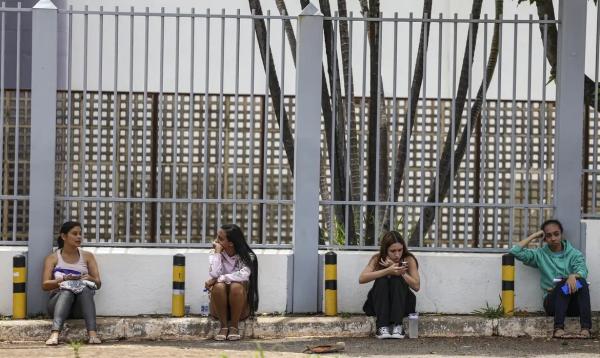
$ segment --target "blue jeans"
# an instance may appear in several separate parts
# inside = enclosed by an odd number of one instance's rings
[[[554,329],[564,329],[565,316],[574,317],[580,316],[580,324],[582,329],[591,329],[591,309],[589,289],[588,285],[585,279],[577,279],[583,286],[571,295],[565,295],[560,288],[565,284],[565,281],[559,282],[548,294],[545,298],[543,303],[545,311],[548,316],[554,316]]]
[[[76,294],[68,290],[59,290],[51,293],[48,303],[48,314],[53,317],[52,331],[61,331],[65,320],[68,318],[83,318],[85,322],[87,331],[96,331],[96,311],[93,296],[95,292],[86,286],[81,293]]]

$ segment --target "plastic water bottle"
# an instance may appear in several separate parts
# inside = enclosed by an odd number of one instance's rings
[[[208,289],[205,288],[202,295],[201,300],[200,314],[203,316],[208,316],[209,314],[209,308],[210,298]]]
[[[419,317],[418,313],[410,313],[408,317],[409,319],[409,328],[408,332],[409,334],[409,338],[418,338],[418,329]]]

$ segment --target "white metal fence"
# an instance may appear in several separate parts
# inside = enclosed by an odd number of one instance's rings
[[[7,8],[5,2],[0,9],[0,127],[2,131],[0,138],[0,150],[2,161],[0,168],[0,194],[1,212],[0,219],[1,233],[0,244],[26,245],[28,236],[29,188],[30,130],[30,110],[31,106],[29,92],[23,90],[22,74],[30,69],[30,64],[27,60],[22,47],[23,38],[31,34],[23,30],[23,23],[31,23],[31,9],[26,9],[19,7]]]
[[[329,153],[325,173],[329,183],[328,193],[334,193],[339,198],[322,200],[322,212],[328,216],[328,244],[346,247],[375,246],[381,232],[393,227],[403,231],[411,246],[428,249],[502,248],[536,228],[546,218],[552,216],[554,104],[553,85],[547,84],[549,76],[543,43],[533,38],[534,27],[544,35],[556,20],[512,19],[489,19],[486,15],[479,19],[438,18],[399,18],[397,14],[392,18],[362,18],[333,16],[324,20],[332,22],[330,45],[335,47],[345,21],[351,44],[362,57],[359,61],[349,60],[356,68],[336,68],[343,60],[334,57],[335,51],[327,59],[330,70],[329,89],[340,86],[345,95],[353,91],[351,77],[362,76],[355,91],[362,92],[359,103],[353,104],[343,100],[333,101],[331,136],[326,142],[342,154]],[[371,32],[378,35],[381,47],[369,46]],[[409,46],[400,48],[398,39],[407,34]],[[524,51],[516,45],[521,34],[526,37]],[[532,67],[535,55],[542,66]],[[399,99],[398,92],[406,93],[407,97]]]
[[[66,91],[59,107],[59,138],[67,152],[60,153],[58,178],[64,178],[57,199],[60,218],[78,217],[85,223],[88,239],[98,245],[169,245],[204,246],[211,242],[221,221],[242,224],[253,244],[285,246],[291,240],[291,172],[283,146],[283,127],[277,125],[276,117],[285,114],[283,92],[273,101],[267,96],[269,76],[260,73],[260,49],[255,45],[252,22],[259,17],[168,12],[153,13],[118,10],[106,11],[59,10],[68,25]],[[251,61],[245,61],[240,53],[241,41],[253,42],[247,54]],[[235,82],[233,93],[224,93],[225,81]],[[233,68],[227,68],[226,56],[235,56]],[[234,42],[225,42],[228,30],[235,33]],[[112,39],[112,47],[105,44],[105,37]],[[83,74],[74,74],[77,63]],[[81,91],[73,91],[73,85],[81,85]],[[281,67],[281,77],[285,80],[285,67]],[[280,101],[275,109],[270,109],[274,101]],[[288,140],[294,135],[287,127]],[[270,24],[282,19],[267,19]],[[249,70],[250,76],[239,76]],[[262,86],[256,82],[262,77]]]
[[[147,9],[58,9],[58,55],[56,99],[56,130],[54,233],[62,220],[81,219],[89,244],[113,246],[208,246],[220,222],[240,223],[255,246],[290,247],[293,241],[293,208],[304,197],[293,198],[295,141],[303,139],[295,133],[296,99],[296,39],[298,18],[294,16],[170,11],[151,12]],[[323,77],[319,217],[314,219],[322,247],[373,248],[381,232],[395,227],[403,231],[411,246],[427,250],[501,250],[536,227],[558,206],[554,196],[556,119],[554,88],[546,58],[548,35],[559,22],[553,19],[492,18],[493,14],[466,18],[435,16],[385,16],[373,18],[351,14],[324,14],[324,42],[312,41],[313,46],[323,46]],[[1,244],[25,244],[29,227],[29,109],[36,106],[17,78],[14,88],[1,82],[2,97],[2,237]],[[597,186],[598,114],[592,109],[586,129],[590,150],[585,152],[583,217],[598,217]],[[11,19],[31,18],[31,9],[2,8],[2,82],[5,78],[6,44],[22,42],[23,30],[6,31]],[[13,72],[20,73],[21,54],[17,46]]]

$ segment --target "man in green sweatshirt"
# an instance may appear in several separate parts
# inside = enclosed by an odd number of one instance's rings
[[[585,338],[590,338],[591,320],[591,310],[589,288],[586,280],[588,272],[583,254],[572,246],[568,241],[562,239],[563,228],[560,222],[554,219],[543,222],[541,230],[518,242],[509,252],[526,265],[539,269],[541,276],[541,287],[544,294],[543,305],[546,313],[550,316],[554,316],[554,337],[559,338],[565,336],[564,325],[565,316],[579,316],[581,328],[580,337]],[[546,244],[539,248],[531,249],[525,248],[536,238],[542,239]]]

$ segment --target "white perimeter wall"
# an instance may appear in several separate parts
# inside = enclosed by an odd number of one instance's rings
[[[88,248],[97,258],[102,281],[102,287],[95,296],[98,315],[121,315],[126,316],[144,314],[169,314],[171,310],[172,286],[172,269],[173,255],[180,253],[186,256],[186,304],[190,304],[191,313],[200,313],[200,298],[205,282],[208,278],[208,249],[191,249],[187,250],[169,249],[115,248]],[[254,250],[259,259],[259,287],[260,299],[259,312],[284,312],[287,304],[287,284],[288,260],[291,256],[291,250]],[[27,247],[0,247],[0,315],[12,315],[12,257]]]
[[[172,256],[177,253],[186,255],[186,303],[190,305],[192,313],[198,313],[201,293],[208,269],[208,250],[192,249],[194,250],[123,248],[91,248],[98,260],[104,285],[96,297],[98,315],[167,314],[171,312]],[[501,254],[433,253],[418,251],[417,256],[420,265],[421,289],[417,294],[417,310],[421,312],[454,313],[468,313],[487,304],[498,305],[501,291]],[[260,312],[282,312],[286,310],[290,275],[291,250],[256,250],[259,260]],[[358,276],[373,252],[338,252],[338,312],[360,313],[367,293],[372,284],[358,285]],[[526,267],[516,261],[515,305],[517,309],[529,311],[542,311],[542,294],[539,284],[539,274],[536,269]],[[587,243],[585,250],[587,262],[590,273],[592,310],[600,312],[600,221],[586,220]],[[26,251],[26,247],[0,247],[0,315],[12,315],[12,257],[19,252]]]

